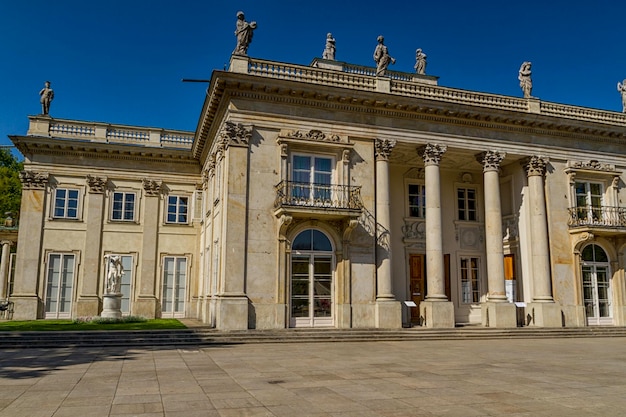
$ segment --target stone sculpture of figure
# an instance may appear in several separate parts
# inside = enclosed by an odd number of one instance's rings
[[[42,107],[42,115],[49,115],[50,104],[54,97],[54,91],[50,87],[50,81],[46,81],[44,88],[40,90],[40,100]]]
[[[377,39],[378,43],[375,49],[373,58],[377,65],[377,71],[376,76],[383,76],[390,63],[395,65],[395,59],[389,55],[388,49],[384,44],[384,37],[379,35]]]
[[[623,113],[626,113],[626,79],[624,79],[622,83],[618,82],[617,85],[617,89],[621,94],[623,110],[622,109]]]
[[[414,70],[415,68],[417,74],[423,75],[425,74],[426,62],[426,54],[424,53],[423,52],[421,48],[416,49],[416,63],[414,67]]]
[[[106,268],[107,272],[106,285],[106,294],[116,294],[120,293],[121,287],[121,277],[125,274],[124,270],[120,256],[108,254],[104,256],[105,260]]]
[[[240,55],[247,55],[247,51],[253,37],[253,30],[257,28],[257,23],[254,21],[249,23],[245,21],[244,13],[240,10],[237,14],[236,30],[235,33],[237,41],[237,44],[233,54]]]
[[[322,58],[328,60],[335,60],[336,44],[336,42],[331,33],[328,33],[327,35],[325,48],[323,53]]]
[[[519,72],[518,78],[520,82],[520,86],[523,92],[524,98],[531,98],[532,89],[531,68],[531,62],[525,61],[521,66]]]

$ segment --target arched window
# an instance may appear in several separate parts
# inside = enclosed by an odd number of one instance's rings
[[[588,325],[593,325],[612,324],[611,294],[610,281],[610,268],[608,256],[604,250],[598,245],[594,244],[590,244],[584,248],[581,255],[582,261],[582,272],[583,296]]]
[[[321,231],[314,229],[303,230],[292,242],[291,267],[290,306],[291,315],[290,320],[291,327],[333,326],[333,316],[333,308],[334,286],[333,279],[334,265],[333,248],[330,239]]]

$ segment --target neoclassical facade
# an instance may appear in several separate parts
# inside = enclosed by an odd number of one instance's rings
[[[228,71],[213,71],[195,133],[30,116],[28,134],[10,137],[25,157],[22,205],[14,282],[10,296],[16,319],[92,316],[101,314],[105,255],[120,255],[124,266],[122,313],[152,317],[194,317],[219,329],[272,329],[296,327],[391,328],[412,325],[440,328],[474,324],[488,327],[626,325],[626,290],[624,276],[626,245],[626,114],[438,86],[437,77],[388,71],[380,77],[373,68],[317,59],[310,66],[292,65],[233,55]]]

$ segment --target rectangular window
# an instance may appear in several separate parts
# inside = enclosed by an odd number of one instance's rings
[[[576,182],[575,184],[577,213],[578,219],[592,223],[596,223],[602,220],[603,186],[601,183],[585,182]]]
[[[46,318],[66,318],[71,316],[71,308],[73,291],[74,271],[74,263],[75,255],[71,254],[66,254],[50,253],[48,259],[45,307]]]
[[[72,189],[59,188],[55,190],[53,214],[53,218],[78,219],[78,214],[79,190]]]
[[[136,194],[133,192],[114,192],[112,200],[111,220],[120,221],[135,221],[135,210]]]
[[[477,221],[477,211],[476,190],[472,188],[458,188],[457,191],[458,220],[465,221]]]
[[[188,218],[189,198],[185,196],[173,196],[169,195],[167,201],[167,223],[182,224],[188,224]]]
[[[461,278],[462,302],[467,304],[472,303],[478,303],[480,300],[480,291],[479,268],[479,258],[471,257],[461,258]]]
[[[330,203],[332,198],[331,188],[333,159],[328,157],[323,157],[300,155],[293,155],[292,178],[293,186],[291,195],[304,204],[309,204],[315,202],[325,204]]]
[[[425,186],[421,184],[408,184],[408,197],[409,215],[410,217],[425,218]]]
[[[165,257],[163,264],[162,304],[162,312],[163,317],[183,317],[185,309],[186,278],[187,272],[187,257]]]

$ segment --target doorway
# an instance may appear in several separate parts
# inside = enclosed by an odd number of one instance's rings
[[[613,324],[611,301],[610,268],[608,257],[606,253],[599,245],[592,244],[585,247],[582,252],[582,271],[583,299],[588,325],[609,325]]]

